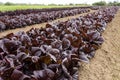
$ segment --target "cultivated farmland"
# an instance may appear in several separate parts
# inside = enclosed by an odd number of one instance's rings
[[[120,56],[119,51],[120,46],[118,42],[118,44],[114,44],[116,39],[116,42],[119,38],[120,40],[118,33],[116,38],[114,32],[119,33],[119,28],[118,30],[114,27],[114,23],[116,23],[116,26],[119,26],[117,22],[114,20],[115,16],[119,16],[119,7],[99,7],[95,6],[97,7],[81,7],[65,8],[43,9],[34,9],[20,10],[5,12],[1,12],[0,15],[0,71],[0,80],[41,80],[85,80],[115,80],[119,79],[113,76],[119,76],[118,72],[113,72],[112,77],[109,76],[111,72],[107,72],[108,68],[104,70],[105,66],[102,64],[107,64],[110,60],[113,62],[113,65],[115,65],[113,61],[110,59],[116,60],[117,63],[116,63],[115,69],[116,69],[120,70],[120,68],[117,68],[116,67],[117,66],[119,67],[119,61],[120,60],[111,58],[112,54],[116,52],[118,56],[117,59]],[[114,70],[112,64],[109,63],[109,65],[105,65],[107,66],[111,65],[111,67],[110,71]],[[107,77],[101,75],[105,73],[109,75]],[[108,29],[109,32],[106,32],[106,29]],[[111,52],[108,52],[110,48]],[[103,72],[100,73],[101,69]],[[110,32],[111,34],[113,36],[110,36]],[[108,56],[104,57],[106,56],[104,55],[110,55]],[[90,64],[85,64],[85,63],[89,63]],[[108,42],[105,40],[109,40]],[[102,61],[104,62],[106,63],[102,63]],[[114,55],[113,57],[116,58]],[[114,43],[111,42],[113,41]],[[107,46],[105,45],[108,44]],[[111,54],[106,54],[109,53]],[[104,60],[107,59],[109,60]],[[94,72],[91,71],[93,70]]]

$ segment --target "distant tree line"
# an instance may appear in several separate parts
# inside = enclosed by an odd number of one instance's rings
[[[8,2],[4,3],[0,2],[0,5],[9,5],[7,6],[14,5],[46,5],[44,4],[33,4],[21,3],[14,3]],[[58,4],[50,3],[52,4],[48,4],[48,6],[62,6],[66,5],[71,6],[76,6],[87,5],[89,5],[85,3],[83,4],[75,4],[71,3],[67,4]]]
[[[113,2],[106,3],[105,1],[98,1],[100,2],[96,2],[91,5],[96,6],[120,6],[120,2],[115,1]]]
[[[115,1],[113,2],[106,3],[105,1],[98,1],[100,2],[96,2],[91,5],[96,6],[120,6],[120,2]],[[4,3],[0,2],[0,5],[9,5],[7,6],[14,5],[46,5],[44,4],[33,4],[19,3],[14,3],[8,2]],[[85,6],[90,4],[75,4],[71,3],[69,4],[64,4],[66,5],[75,6],[79,6],[84,5]],[[63,4],[48,4],[48,6],[63,6]]]
[[[4,3],[0,2],[0,5],[9,5],[7,6],[12,5],[28,5],[24,3],[20,3],[18,4],[19,3],[14,3],[8,2]]]

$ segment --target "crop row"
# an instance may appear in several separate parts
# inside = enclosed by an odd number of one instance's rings
[[[33,12],[31,10],[29,11],[28,9],[28,12],[32,12],[32,13],[27,14],[23,14],[10,16],[8,15],[0,16],[0,31],[11,29],[19,28],[22,27],[31,25],[40,23],[45,22],[52,20],[54,20],[60,18],[66,17],[68,16],[72,16],[78,14],[89,12],[89,9],[84,9],[79,8],[75,9],[72,9],[68,10],[70,9],[66,10],[68,9],[64,10],[59,10],[61,11],[57,10],[59,11],[44,12],[39,12],[39,10],[37,11],[38,10],[33,10]],[[27,13],[27,10],[26,11]]]
[[[103,42],[102,32],[105,30],[106,26],[107,23],[111,21],[114,17],[115,13],[117,12],[118,8],[114,7],[109,7],[111,8],[106,8],[102,10],[89,14],[85,16],[81,16],[77,18],[69,20],[64,22],[60,22],[52,24],[46,24],[46,28],[36,29],[31,29],[30,31],[26,32],[22,31],[14,34],[12,33],[5,36],[4,38],[0,39],[0,80],[78,80],[78,72],[77,74],[78,68],[78,62],[89,62],[89,59],[93,58],[95,54],[95,52],[100,46]]]

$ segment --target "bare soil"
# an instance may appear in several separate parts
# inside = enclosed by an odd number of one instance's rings
[[[60,21],[67,21],[68,19],[77,18],[77,17],[86,15],[86,14],[95,12],[97,10],[90,10],[90,12],[85,13],[76,15],[74,16],[70,16],[63,18],[58,19],[51,21],[39,24],[31,25],[32,26],[27,26],[23,28],[20,28],[8,30],[0,33],[0,37],[2,37],[10,33],[15,33],[19,31],[27,31],[31,29],[32,28],[37,28],[46,27],[44,26],[48,23],[54,23]]]
[[[105,41],[101,47],[101,49],[97,50],[96,53],[95,57],[91,60],[89,64],[83,63],[82,63],[80,68],[79,71],[79,80],[120,80],[120,10],[119,10],[116,15],[112,22],[108,24],[106,31],[103,34],[103,38],[104,36]]]

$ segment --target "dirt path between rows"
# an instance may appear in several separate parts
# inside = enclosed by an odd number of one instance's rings
[[[31,25],[32,26],[27,26],[23,28],[19,28],[5,31],[0,33],[0,37],[2,37],[10,33],[15,33],[19,31],[27,31],[31,29],[32,28],[37,28],[46,27],[44,26],[48,23],[54,23],[60,21],[67,21],[68,19],[77,18],[77,17],[86,15],[86,14],[95,12],[97,10],[90,10],[90,12],[76,15],[75,16],[71,16],[63,18],[61,18],[56,20],[50,21],[52,22],[47,22],[39,24]]]
[[[102,46],[101,49],[97,50],[96,53],[95,57],[91,60],[89,64],[85,64],[84,62],[80,68],[79,73],[79,80],[120,80],[120,10],[119,10],[116,15],[112,22],[108,24],[106,31],[103,34],[103,38],[104,36],[105,41]]]

